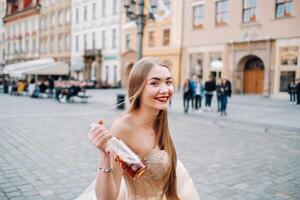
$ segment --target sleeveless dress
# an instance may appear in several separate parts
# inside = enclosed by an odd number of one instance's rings
[[[167,200],[165,196],[162,193],[163,181],[162,181],[167,169],[169,160],[166,151],[155,148],[155,149],[150,150],[143,160],[143,162],[146,166],[146,170],[144,174],[140,177],[135,180],[132,179],[123,173],[118,200]],[[200,199],[192,181],[186,169],[178,159],[176,168],[177,184],[177,191],[178,195],[181,200],[200,200]],[[95,180],[86,190],[82,195],[75,200],[97,200],[95,194]]]

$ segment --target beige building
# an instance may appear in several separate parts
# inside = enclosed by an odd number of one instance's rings
[[[183,1],[181,0],[176,1],[166,0],[159,0],[157,11],[155,15],[155,21],[147,20],[144,31],[143,46],[143,56],[145,57],[149,56],[157,58],[170,67],[173,77],[175,86],[179,88],[180,78],[180,69],[182,29],[182,11]],[[133,65],[136,61],[136,24],[127,20],[124,13],[122,24],[122,44],[121,55],[122,77],[122,85],[126,86],[129,73]],[[149,7],[149,1],[145,1],[145,13]]]
[[[71,0],[65,0],[62,1],[58,0],[44,0],[41,2],[40,23],[40,58],[49,58],[49,57],[53,58],[57,61],[63,61],[70,64],[70,46],[71,48],[70,39],[70,25],[71,19],[70,12]]]
[[[211,74],[218,79],[222,77],[229,79],[232,83],[234,92],[238,93],[261,94],[268,96],[274,94],[286,91],[288,82],[300,78],[300,66],[299,62],[300,52],[300,1],[296,0],[274,0],[270,1],[260,0],[186,0],[184,4],[183,53],[182,55],[181,86],[186,78],[190,78],[194,74],[202,76],[205,81]]]
[[[13,1],[7,1],[6,15],[3,19],[6,33],[5,36],[5,64],[17,63],[35,59],[37,59],[39,55],[38,53],[39,33],[39,18],[40,6],[38,0],[17,0]]]

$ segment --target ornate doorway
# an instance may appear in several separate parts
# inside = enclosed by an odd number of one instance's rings
[[[263,94],[264,86],[264,65],[262,61],[262,60],[257,57],[251,57],[246,63],[244,69],[244,86],[243,90],[245,94]]]

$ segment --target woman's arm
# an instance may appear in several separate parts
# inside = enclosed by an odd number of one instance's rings
[[[108,155],[107,153],[101,152],[100,155],[99,167],[103,169],[108,169],[112,168],[112,172],[104,172],[99,170],[99,171],[96,178],[95,193],[97,198],[97,200],[116,200],[118,196],[120,188],[120,186],[122,175],[122,171],[114,160],[112,156],[113,155]]]
[[[111,131],[109,131],[101,124],[91,131],[90,141],[100,150],[99,170],[96,178],[95,193],[98,200],[115,200],[118,198],[123,171],[119,165],[114,159],[114,155],[105,152],[105,148],[108,140],[113,136],[121,138],[125,131],[122,125],[123,123],[118,120],[112,124]],[[106,171],[110,169],[113,171]]]

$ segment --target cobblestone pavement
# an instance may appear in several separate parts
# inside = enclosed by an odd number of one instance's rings
[[[234,96],[230,101],[228,113],[229,117],[221,117],[215,112],[204,112],[200,114],[182,114],[181,97],[179,93],[172,102],[170,117],[170,125],[179,158],[183,161],[193,179],[202,200],[247,199],[300,199],[300,106],[292,105],[283,100],[275,100],[262,97],[250,96]],[[75,103],[71,104],[60,104],[50,99],[33,99],[22,96],[12,96],[0,94],[0,200],[54,200],[73,199],[81,193],[94,178],[97,172],[97,150],[89,144],[87,137],[90,122],[104,117],[107,124],[121,112],[112,108],[115,102],[115,94],[125,91],[115,90],[94,90],[88,92],[93,95],[88,104]]]

